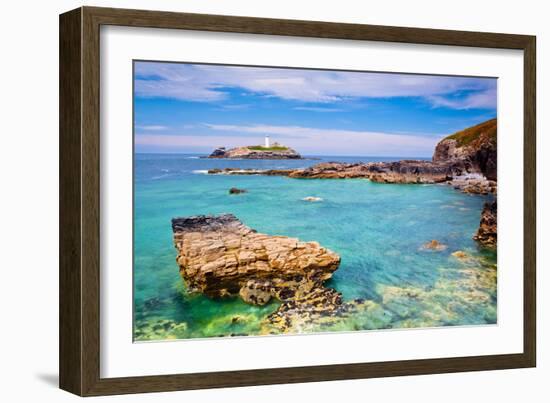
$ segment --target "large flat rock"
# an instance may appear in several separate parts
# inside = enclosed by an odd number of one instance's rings
[[[273,236],[259,233],[241,223],[234,215],[226,214],[217,216],[198,216],[172,219],[175,246],[178,252],[177,259],[181,275],[190,289],[214,297],[240,295],[246,302],[254,304],[265,304],[273,297],[282,301],[303,296],[315,288],[322,287],[322,283],[330,278],[339,265],[340,257],[335,253],[321,246],[316,242],[304,242],[294,238],[283,236]]]

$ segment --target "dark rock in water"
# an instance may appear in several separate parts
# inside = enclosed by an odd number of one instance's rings
[[[247,190],[243,189],[239,189],[237,188],[233,187],[229,189],[229,194],[238,194],[247,193]]]
[[[231,214],[224,214],[217,216],[197,216],[174,218],[172,220],[172,228],[174,233],[181,232],[214,232],[232,226],[238,227],[241,224],[235,216]]]
[[[492,203],[486,202],[481,213],[481,216],[479,228],[473,238],[481,244],[485,246],[492,247],[496,247],[497,241],[497,202],[495,199]]]
[[[145,301],[144,304],[145,309],[149,310],[153,310],[159,308],[163,305],[164,305],[163,301],[159,298],[158,297],[154,297]]]

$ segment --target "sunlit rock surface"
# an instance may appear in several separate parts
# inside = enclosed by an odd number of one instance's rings
[[[478,230],[473,238],[481,244],[490,247],[496,247],[497,241],[497,202],[496,200],[492,202],[483,204],[485,205],[481,213],[480,225]]]

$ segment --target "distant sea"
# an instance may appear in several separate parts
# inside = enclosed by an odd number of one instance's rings
[[[399,157],[367,157],[317,156],[301,160],[244,160],[204,159],[198,154],[134,154],[134,336],[136,341],[259,334],[263,319],[278,307],[275,301],[263,307],[247,305],[238,298],[212,300],[202,295],[188,293],[180,277],[172,238],[171,218],[190,215],[232,213],[248,226],[262,233],[295,237],[305,241],[316,241],[339,254],[342,259],[341,265],[327,285],[342,293],[344,300],[359,298],[369,299],[379,304],[379,319],[358,317],[336,330],[346,331],[399,328],[494,324],[497,319],[496,272],[496,253],[480,247],[471,239],[478,227],[483,203],[493,196],[466,195],[446,185],[422,185],[380,184],[361,179],[291,179],[286,177],[207,175],[207,169],[228,167],[263,169],[303,168],[326,161],[353,162],[388,161],[403,159]],[[423,250],[421,245],[435,239],[448,247],[440,252]],[[227,194],[230,187],[247,189],[248,193],[237,195]],[[321,197],[323,201],[314,203],[302,201],[307,196]],[[451,254],[463,250],[467,257],[459,260]]]

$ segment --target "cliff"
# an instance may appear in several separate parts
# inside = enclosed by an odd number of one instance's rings
[[[271,147],[255,146],[243,146],[230,149],[226,149],[223,147],[218,148],[211,153],[207,158],[252,159],[302,159],[301,155],[291,148],[280,144],[275,144]]]
[[[497,181],[497,119],[492,119],[453,134],[445,138],[437,144],[433,156],[433,163],[447,163],[460,162],[468,172],[475,172],[482,173],[487,179]]]

